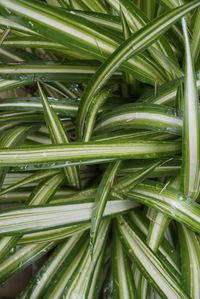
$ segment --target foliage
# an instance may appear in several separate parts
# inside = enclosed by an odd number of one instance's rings
[[[200,205],[200,120],[199,116],[200,64],[200,0],[166,0],[0,0],[0,96],[0,205],[0,295],[4,290],[4,284],[10,287],[11,279],[31,266],[36,269],[28,283],[18,294],[11,294],[16,298],[24,299],[55,298],[78,299],[119,298],[123,299],[142,298],[198,299],[200,292]]]

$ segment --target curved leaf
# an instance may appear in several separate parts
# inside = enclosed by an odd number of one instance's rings
[[[182,169],[182,184],[183,192],[187,195],[195,199],[197,198],[200,192],[200,139],[199,134],[200,130],[199,109],[199,99],[196,85],[196,81],[192,59],[190,49],[189,37],[187,31],[187,25],[185,19],[182,19],[182,23],[185,43],[185,51],[186,55],[185,68],[184,97],[184,101],[183,108],[184,106],[183,117],[183,145],[182,154],[183,158]]]
[[[54,144],[59,144],[68,143],[71,141],[70,140],[61,123],[59,118],[51,106],[49,105],[48,100],[42,88],[38,82],[38,84],[39,92],[41,97],[44,111],[44,115],[51,139]],[[69,185],[75,187],[80,188],[80,180],[79,173],[77,167],[73,166],[69,167],[62,168],[62,171]]]
[[[106,204],[107,201],[109,197],[110,191],[114,182],[114,180],[121,165],[121,161],[117,161],[117,162],[110,163],[102,178],[97,190],[95,197],[94,206],[92,213],[91,222],[90,236],[91,242],[91,249],[92,253],[93,253],[95,245],[96,239],[98,239],[98,234],[99,228],[104,211]]]
[[[170,188],[165,189],[163,185],[158,184],[148,184],[140,184],[135,187],[132,191],[125,194],[126,199],[131,199],[149,206],[154,208],[162,212],[170,217],[175,219],[179,222],[183,223],[196,232],[200,232],[200,208],[198,204],[192,203],[192,199],[184,196],[182,193],[178,193],[176,189]]]
[[[200,291],[200,258],[199,254],[200,250],[200,245],[194,232],[193,232],[189,230],[183,225],[179,225],[178,230],[180,238],[181,263],[182,273],[182,282],[185,290],[191,298],[198,298]]]
[[[129,254],[137,264],[140,268],[140,269],[144,274],[152,283],[157,290],[163,298],[178,298],[180,299],[185,298],[189,298],[181,288],[171,277],[166,269],[164,268],[159,260],[147,246],[137,235],[130,227],[127,223],[123,217],[117,219],[117,228],[121,238],[122,243],[126,249]]]
[[[96,265],[99,259],[102,259],[105,249],[109,228],[109,220],[104,220],[101,224],[99,228],[99,237],[96,242],[92,258],[91,258],[89,245],[79,265],[75,271],[74,272],[71,279],[67,284],[63,294],[63,298],[73,298],[74,296],[78,296],[84,298],[88,298],[88,294],[91,290],[90,289],[90,285]]]
[[[175,9],[158,18],[147,25],[138,31],[120,45],[117,49],[101,66],[98,70],[93,78],[89,82],[82,98],[80,107],[79,112],[79,116],[78,120],[77,131],[79,135],[79,138],[82,138],[83,130],[83,124],[85,119],[85,115],[88,107],[91,103],[95,95],[102,87],[110,77],[113,73],[122,63],[130,58],[130,57],[135,56],[145,49],[150,45],[163,33],[168,30],[170,26],[187,13],[191,11],[192,9],[197,8],[200,4],[198,0],[196,0]]]
[[[93,23],[81,17],[63,10],[57,9],[55,8],[36,1],[12,0],[7,1],[2,0],[0,6],[4,8],[1,14],[5,14],[9,17],[9,12],[11,11],[19,16],[17,20],[20,24],[30,29],[34,30],[41,35],[61,44],[78,52],[78,53],[86,55],[88,57],[103,61],[105,57],[109,55],[118,47],[119,43],[118,39],[112,38],[107,34],[107,30],[103,30],[103,28],[96,27],[94,28]],[[157,78],[161,83],[164,80],[158,69],[147,59],[143,57],[137,57],[125,63],[124,67],[126,71],[134,73],[137,77],[146,82],[153,82],[152,77]]]
[[[182,119],[176,116],[174,110],[170,108],[157,105],[128,104],[126,105],[122,105],[118,107],[113,111],[106,113],[104,113],[102,117],[100,117],[95,129],[95,131],[113,131],[121,129],[125,130],[126,129],[146,129],[146,128],[159,131],[168,132],[174,134],[181,134],[182,128]]]
[[[47,291],[51,284],[56,274],[65,263],[67,258],[71,257],[70,256],[77,246],[77,245],[80,246],[83,242],[84,241],[83,234],[75,234],[74,236],[60,244],[53,253],[52,255],[41,268],[37,274],[34,278],[32,283],[28,286],[28,289],[26,294],[26,298],[33,299],[35,299],[41,296],[44,296],[46,291]]]
[[[15,273],[18,272],[24,268],[28,265],[30,265],[32,262],[37,260],[42,256],[49,251],[55,246],[55,245],[54,241],[50,243],[36,244],[28,245],[24,246],[18,250],[12,255],[11,255],[3,261],[0,265],[0,282],[3,283]]]
[[[3,189],[0,193],[0,195],[2,195],[14,190],[18,189],[18,188],[23,186],[45,178],[51,176],[58,174],[59,171],[57,170],[43,170],[45,171],[41,171],[31,174],[30,176],[26,177],[18,182],[8,187]]]

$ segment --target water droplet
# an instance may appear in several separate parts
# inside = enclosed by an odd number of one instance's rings
[[[21,80],[26,80],[27,78],[27,76],[25,75],[20,75],[19,78]]]
[[[34,25],[34,23],[30,21],[28,21],[29,24],[32,28]]]
[[[5,8],[6,13],[11,14],[11,11],[7,8]]]
[[[39,284],[41,280],[38,276],[36,279],[36,284]]]
[[[180,195],[179,198],[180,201],[184,201],[185,199],[186,198],[182,195]]]
[[[186,203],[189,204],[193,203],[193,200],[189,197],[187,195],[186,199]]]

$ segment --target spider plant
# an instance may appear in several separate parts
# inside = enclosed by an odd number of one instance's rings
[[[200,88],[200,0],[171,0],[0,0],[0,207],[0,297],[24,299],[86,299],[115,298],[126,299],[141,298],[198,299],[200,292],[200,134],[199,92]]]

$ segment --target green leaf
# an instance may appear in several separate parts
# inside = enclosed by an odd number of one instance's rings
[[[185,298],[189,298],[177,283],[172,278],[168,272],[163,266],[159,260],[142,240],[138,236],[131,228],[122,216],[117,221],[117,229],[123,245],[126,250],[132,258],[137,264],[142,272],[146,277],[151,282],[162,297],[163,298],[177,298],[181,299]]]
[[[105,5],[97,0],[82,0],[83,3],[92,11],[96,12],[107,13],[107,9],[106,9]]]
[[[150,248],[156,253],[158,249],[166,231],[171,219],[165,214],[158,212],[151,208],[150,213],[151,217],[151,221],[148,233],[147,239],[146,241]],[[171,187],[179,191],[180,187],[180,175],[179,175],[174,178],[168,181],[164,187],[164,189],[167,187]]]
[[[95,132],[104,131],[113,131],[123,129],[146,129],[146,128],[158,131],[168,132],[174,134],[181,134],[182,130],[182,119],[176,116],[174,109],[167,107],[157,105],[127,104],[125,105],[121,105],[113,111],[105,113],[100,117],[95,129]]]
[[[44,115],[51,139],[54,144],[59,144],[68,143],[71,141],[70,140],[66,132],[65,132],[61,122],[59,118],[51,106],[49,105],[48,100],[42,88],[38,82],[38,84],[39,92],[41,97],[44,111]],[[69,167],[66,167],[62,169],[62,171],[64,175],[69,186],[80,188],[80,180],[79,173],[77,167],[73,166]]]
[[[27,287],[23,285],[21,294],[7,294],[22,299],[54,299],[84,297],[88,299],[107,298],[198,298],[200,288],[199,279],[199,244],[200,220],[199,191],[198,126],[200,85],[199,60],[199,0],[101,0],[0,0],[0,166],[4,173],[0,177],[3,181],[0,197],[0,283],[14,293],[10,283],[32,267],[32,277],[27,277]],[[186,160],[192,175],[185,176],[192,187],[195,195],[184,192],[180,183],[184,181],[184,164]],[[184,96],[181,89],[185,82],[187,99],[188,109],[184,107]],[[187,29],[183,19],[184,35],[180,23],[183,17],[187,18]],[[193,158],[187,161],[186,152]],[[185,127],[187,121],[188,137]],[[112,231],[108,230],[111,223]]]
[[[20,86],[23,86],[31,84],[31,82],[30,81],[26,81],[22,80],[23,81],[13,80],[8,80],[0,79],[0,92],[6,91]]]
[[[143,9],[145,14],[150,20],[154,18],[156,13],[156,1],[154,0],[150,2],[145,0],[146,1],[142,1],[144,2],[144,6]]]
[[[120,22],[120,18],[118,16],[109,14],[98,13],[98,12],[87,11],[73,10],[71,9],[67,11],[71,13],[82,17],[92,22],[96,25],[100,27],[104,27],[107,28],[108,31],[106,32],[111,32],[112,30],[112,34],[117,33],[117,34],[119,38],[119,33],[123,32],[122,31],[122,26]]]
[[[7,236],[9,237],[1,237],[0,240],[0,261],[4,260],[10,253],[10,250],[15,246],[19,239],[19,237],[17,236],[12,236],[14,237]]]
[[[160,2],[164,4],[171,9],[173,9],[180,5],[183,5],[185,1],[183,0],[160,0]]]
[[[8,19],[1,16],[0,17],[0,23],[1,27],[7,28],[19,31],[20,32],[28,34],[35,35],[35,32],[25,27],[18,24],[13,20],[8,20]]]
[[[83,140],[87,142],[88,141],[89,141],[92,134],[98,112],[100,108],[105,102],[112,91],[112,89],[111,87],[107,87],[107,88],[102,89],[102,91],[98,93],[93,101],[92,105],[89,107],[88,108],[87,115],[85,121],[84,131]]]
[[[200,129],[199,110],[199,99],[196,85],[196,81],[190,47],[189,39],[187,31],[187,25],[185,19],[182,19],[182,23],[184,36],[185,46],[185,70],[184,93],[184,101],[183,108],[184,106],[183,117],[183,145],[182,154],[183,158],[182,171],[182,188],[184,193],[189,196],[196,200],[200,192],[200,149],[200,142],[199,133]]]
[[[200,218],[199,214],[200,208],[198,204],[192,202],[192,198],[185,197],[183,193],[178,193],[176,189],[170,188],[163,188],[166,187],[162,184],[154,183],[149,183],[147,184],[140,184],[135,187],[131,192],[128,192],[124,195],[126,199],[133,200],[154,208],[160,211],[179,222],[183,223],[188,226],[192,230],[198,232],[200,231]]]
[[[34,81],[48,81],[48,82],[57,80],[60,81],[77,82],[87,82],[90,78],[96,71],[99,65],[90,61],[90,65],[81,62],[77,63],[63,63],[59,62],[51,61],[45,63],[39,60],[32,63],[27,61],[26,63],[19,63],[5,64],[0,64],[0,77],[3,79],[13,80]],[[120,72],[117,72],[115,76],[116,77],[120,78]]]
[[[66,260],[71,256],[72,258],[72,253],[78,245],[79,246],[82,244],[85,238],[83,238],[83,234],[75,234],[75,235],[58,245],[51,256],[40,269],[36,276],[34,277],[33,281],[29,284],[27,292],[26,298],[32,299],[36,299],[37,298],[45,295],[45,293],[51,285],[57,273],[65,266],[66,262]]]
[[[132,57],[137,55],[143,51],[157,39],[162,34],[168,30],[176,21],[189,12],[200,5],[199,1],[195,0],[183,6],[177,8],[169,12],[153,21],[138,31],[120,45],[116,50],[101,66],[89,82],[82,98],[79,110],[78,118],[77,131],[79,135],[79,138],[81,138],[83,133],[83,126],[86,112],[93,99],[96,94],[103,86],[117,68],[125,61]]]
[[[120,130],[116,132],[109,132],[106,134],[99,132],[101,134],[94,135],[91,139],[91,140],[100,141],[122,140],[124,139],[129,140],[149,140],[147,141],[154,140],[161,140],[159,141],[166,140],[164,141],[169,140],[175,138],[170,133],[166,133],[154,131],[140,131],[134,130],[133,133],[128,130],[127,131],[127,132]]]
[[[152,91],[152,92],[142,96],[139,100],[144,101],[148,103],[155,104],[173,105],[174,100],[175,102],[177,91],[177,87],[181,85],[179,84],[182,84],[184,78],[182,78],[168,82],[165,84],[164,84],[157,89],[156,93],[155,95],[155,91]],[[198,72],[197,74],[197,78],[196,82],[198,91],[199,93],[200,87],[200,80],[198,80]]]
[[[58,240],[62,240],[67,238],[75,234],[80,233],[89,229],[90,228],[90,224],[89,222],[85,224],[77,224],[65,227],[58,228],[46,230],[28,234],[23,235],[18,242],[18,244],[22,244],[39,243],[50,242]]]
[[[137,298],[136,288],[135,283],[133,279],[133,275],[130,262],[123,249],[118,235],[116,230],[114,227],[113,232],[113,259],[112,257],[113,265],[113,282],[114,284],[113,289],[114,287],[113,293],[116,298],[118,298],[125,299],[123,298],[132,299]]]
[[[41,124],[42,123],[42,119],[41,114],[36,113],[32,112],[11,112],[9,113],[1,113],[0,116],[0,123],[4,125],[5,123],[14,122],[16,126],[16,124],[20,124],[19,125],[26,123],[30,123],[32,126],[33,122]]]
[[[29,203],[27,203],[31,206],[43,205],[49,202],[51,198],[55,193],[56,191],[63,181],[63,177],[61,174],[57,174],[52,177],[48,178],[47,180],[43,181],[39,184],[38,184],[31,194],[29,198]]]
[[[163,162],[157,161],[156,162],[149,164],[145,167],[135,173],[131,175],[127,175],[122,178],[113,186],[112,191],[111,193],[113,197],[118,196],[120,197],[120,192],[125,193],[130,191],[139,183],[140,183],[145,180],[148,176],[157,166],[161,165],[161,163]]]
[[[1,99],[0,105],[0,109],[5,110],[3,111],[11,110],[23,112],[21,111],[27,111],[32,112],[33,110],[36,111],[41,112],[43,107],[41,102],[39,98],[37,97],[25,97],[27,98],[21,97],[16,97],[18,98]],[[53,109],[57,112],[61,114],[63,116],[69,116],[73,117],[77,114],[78,108],[78,104],[76,101],[72,100],[63,99],[59,99],[59,102],[57,99],[48,97],[48,101]]]
[[[53,228],[65,227],[68,225],[78,224],[87,222],[91,220],[92,210],[95,204],[91,203],[85,203],[81,204],[75,203],[74,204],[58,205],[52,206],[50,205],[20,208],[8,210],[0,213],[0,234],[11,235],[28,233],[40,231]],[[139,205],[130,201],[118,200],[113,201],[108,201],[106,207],[104,211],[103,217],[109,217],[121,213],[128,211]]]
[[[162,70],[163,75],[168,77],[172,79],[176,77],[177,74],[173,71],[173,66],[177,66],[175,67],[181,72],[179,67],[175,56],[167,39],[163,35],[160,40],[155,42],[154,46],[149,48],[148,51],[152,57],[155,62],[159,65]],[[143,27],[149,23],[149,20],[147,16],[143,14],[143,12],[139,9],[137,7],[134,3],[128,0],[123,0],[119,1],[107,0],[119,13],[121,9],[126,17],[127,22],[131,30],[135,32]],[[149,12],[151,8],[152,9],[155,4],[153,0],[148,8],[148,0],[144,6]],[[169,58],[170,58],[172,62],[171,64]]]
[[[110,220],[104,220],[101,224],[99,228],[99,237],[96,242],[94,248],[93,256],[91,257],[90,247],[88,245],[88,247],[79,265],[75,271],[74,272],[71,279],[67,284],[63,294],[63,298],[73,298],[75,295],[83,298],[87,298],[89,292],[91,292],[90,285],[92,279],[96,264],[98,261],[98,259],[102,259],[105,250],[107,238],[108,237],[109,225]]]
[[[156,177],[169,176],[177,175],[179,173],[180,169],[180,160],[172,159],[174,160],[169,160],[168,162],[164,163],[157,167],[150,173],[149,172],[148,178]],[[122,169],[121,169],[119,173],[120,177],[127,175],[131,176],[137,172],[142,171],[147,165],[148,161],[146,160],[139,160],[141,161],[133,160],[134,161],[129,160],[128,161],[124,161],[124,165]]]
[[[52,176],[58,174],[59,171],[57,170],[42,170],[44,171],[39,171],[30,175],[31,176],[26,177],[18,182],[8,187],[3,189],[0,193],[0,195],[2,195],[14,190],[18,189],[18,188],[23,186],[27,184],[34,183],[32,182],[38,181],[47,177]]]
[[[105,172],[97,189],[96,195],[95,196],[94,207],[92,212],[91,223],[90,235],[91,243],[91,248],[92,254],[94,251],[96,239],[98,239],[98,235],[99,228],[105,208],[107,201],[109,198],[110,192],[116,176],[119,169],[121,165],[121,161],[117,161],[117,162],[110,163]]]
[[[88,60],[89,58],[88,57],[73,51],[71,49],[67,48],[61,44],[51,41],[41,38],[43,37],[38,36],[34,36],[26,35],[27,36],[13,37],[9,37],[3,42],[3,46],[7,47],[24,48],[28,46],[33,49],[35,48],[35,49],[39,48],[52,50],[54,52],[66,57],[71,57],[75,59],[84,60],[84,59]],[[84,79],[84,75],[83,77],[80,73],[80,78]],[[68,79],[70,80],[70,78],[68,75]],[[24,28],[28,30],[25,26]]]
[[[8,11],[19,16],[17,20],[19,24],[32,29],[44,37],[61,44],[78,52],[85,55],[91,59],[92,58],[102,61],[116,49],[119,45],[119,39],[111,38],[107,31],[96,26],[94,27],[92,22],[63,10],[57,9],[39,2],[33,1],[12,0],[1,2],[0,6],[4,8],[1,14],[5,14],[9,17]],[[164,80],[162,76],[152,63],[143,57],[136,57],[125,63],[124,68],[129,72],[134,73],[137,77],[146,82],[153,83],[152,77],[158,78],[158,81],[163,82]]]
[[[49,251],[55,246],[55,245],[54,241],[50,243],[35,244],[27,245],[22,247],[13,254],[11,255],[7,258],[3,260],[0,265],[0,282],[2,283],[4,282],[13,275],[40,258],[42,256]]]
[[[179,153],[181,145],[179,141],[174,142],[140,141],[127,141],[121,140],[117,142],[96,142],[78,143],[59,145],[38,146],[30,147],[11,148],[7,149],[3,148],[0,149],[0,162],[2,166],[17,165],[25,165],[37,163],[68,161],[78,161],[87,160],[106,159],[110,158],[115,159],[128,159],[132,158],[136,159],[141,158],[153,158],[170,156]],[[14,161],[11,159],[15,157]]]
[[[148,246],[153,250],[151,251],[157,252],[159,248],[161,242],[164,236],[164,234],[169,224],[170,220],[170,219],[167,215],[162,213],[162,212],[155,211],[154,209],[150,209],[150,216],[151,222],[149,228],[147,237],[146,242]],[[178,175],[172,182],[170,182],[166,183],[166,185],[163,189],[164,189],[168,186],[178,189],[179,189],[180,184],[180,180]],[[141,292],[143,292],[143,295],[146,294],[146,287],[147,283],[145,279],[142,276],[141,283]],[[162,194],[162,190],[161,189],[161,192]]]
[[[164,236],[160,243],[158,249],[155,253],[160,258],[162,262],[167,268],[171,273],[173,275],[174,275],[177,281],[180,281],[181,273],[179,266],[179,252],[177,252],[174,248]],[[149,229],[151,224],[141,211],[135,209],[129,213],[128,219],[129,221],[129,225],[134,227],[134,229],[139,229],[139,233],[143,238],[144,242],[148,236]]]
[[[129,38],[131,35],[131,31],[129,27],[128,22],[124,13],[121,6],[119,6],[120,8],[120,17],[122,22],[122,26],[124,38],[125,40]]]
[[[50,200],[52,195],[54,195],[54,194],[63,180],[63,177],[59,174],[58,174],[53,177],[50,178],[45,181],[40,183],[33,191],[30,195],[28,204],[32,206],[35,205],[41,204],[41,205],[46,203]],[[21,237],[21,233],[19,230],[17,238],[16,236],[14,236],[1,238],[1,247],[0,256],[3,257],[6,253],[7,255],[8,250],[14,247],[20,238]]]
[[[178,228],[180,243],[181,258],[182,280],[183,287],[188,294],[191,298],[198,298],[200,291],[200,258],[199,254],[200,250],[200,245],[196,236],[195,233],[189,230],[183,225],[179,225]]]
[[[73,274],[79,266],[82,260],[89,245],[88,239],[85,239],[85,241],[80,247],[80,244],[77,244],[77,246],[73,247],[72,252],[70,252],[70,255],[66,257],[66,261],[63,266],[56,274],[54,280],[44,295],[44,299],[58,299],[61,297],[66,286],[70,281],[71,277],[72,278]]]
[[[25,127],[21,127],[13,128],[6,132],[0,140],[0,146],[2,147],[9,148],[9,147],[17,145],[21,143],[31,131],[33,131],[38,127],[34,126],[23,126]],[[0,188],[1,190],[5,177],[5,176],[8,170],[8,168],[0,168]]]
[[[192,30],[193,31],[192,33],[191,50],[191,54],[195,65],[198,62],[200,53],[200,34],[199,30],[200,22],[200,9],[198,9],[196,13],[195,18],[194,24]]]

